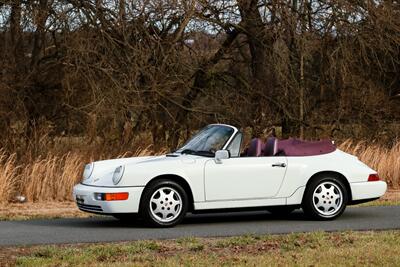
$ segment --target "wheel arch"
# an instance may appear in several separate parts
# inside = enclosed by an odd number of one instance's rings
[[[143,191],[143,192],[152,184],[159,180],[170,180],[175,182],[182,186],[185,191],[186,192],[189,199],[189,202],[188,211],[193,211],[194,209],[194,200],[192,191],[190,186],[188,182],[182,177],[178,175],[174,174],[165,174],[154,177],[150,180],[146,185]],[[143,194],[142,195],[140,200],[140,204],[142,202]]]
[[[306,184],[305,190],[307,190],[307,188],[310,184],[310,183],[316,179],[317,179],[322,176],[334,175],[335,176],[342,181],[345,186],[347,191],[349,195],[348,198],[348,200],[349,204],[352,200],[352,194],[350,184],[348,180],[342,173],[335,171],[321,171],[312,175],[308,180]],[[305,193],[304,195],[303,193],[303,198],[304,198]],[[303,199],[302,200],[303,203]]]

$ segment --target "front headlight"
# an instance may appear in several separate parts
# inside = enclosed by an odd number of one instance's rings
[[[120,166],[116,168],[113,174],[113,179],[112,177],[114,185],[117,185],[121,180],[124,173],[125,166],[124,168],[124,166]]]
[[[83,180],[89,179],[91,176],[93,172],[94,168],[94,164],[92,161],[92,163],[85,165],[84,171],[83,174]]]

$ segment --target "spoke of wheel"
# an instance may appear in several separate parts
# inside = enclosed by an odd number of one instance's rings
[[[167,195],[165,194],[164,189],[160,189],[162,190],[159,190],[160,194],[160,200],[164,200],[165,199]]]
[[[340,196],[340,195],[335,194],[334,196],[333,194],[333,198],[330,199],[334,202],[341,197]]]
[[[165,219],[166,217],[166,215],[165,210],[161,210],[160,213],[161,215],[161,219]]]
[[[332,195],[338,195],[335,191],[335,187],[333,186],[332,185],[329,191]]]
[[[174,191],[171,190],[170,193],[166,194],[166,198],[167,196],[169,200],[172,199],[174,199],[174,195],[175,195]]]
[[[176,211],[177,206],[179,208],[180,203],[179,202],[175,202],[175,204],[174,202],[171,208],[171,211],[172,209],[175,213]]]
[[[319,194],[322,194],[324,190],[324,188],[320,185],[317,189],[316,191],[319,191]]]
[[[322,190],[322,194],[326,196],[329,191],[329,189],[325,187],[327,186],[325,185],[321,188],[324,188]]]
[[[318,198],[320,200],[322,196],[322,191],[318,193],[316,192],[315,194],[314,192],[314,196]]]
[[[319,207],[323,209],[324,212],[326,212],[326,205],[324,204],[320,205]]]
[[[162,213],[162,211],[159,206],[158,204],[154,210],[153,210],[155,214],[160,213]]]

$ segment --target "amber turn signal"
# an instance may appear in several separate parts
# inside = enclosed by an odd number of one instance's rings
[[[95,193],[95,198],[96,200],[107,201],[116,201],[127,200],[129,196],[129,193],[127,192],[122,192],[118,193]]]
[[[123,200],[127,200],[129,196],[129,193],[125,192],[123,193],[106,193],[104,194],[105,196],[104,200],[107,201]]]

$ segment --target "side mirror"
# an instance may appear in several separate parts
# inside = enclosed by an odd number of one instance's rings
[[[215,162],[218,164],[222,163],[222,160],[227,159],[229,159],[230,155],[229,156],[229,151],[227,150],[219,150],[215,152]]]

